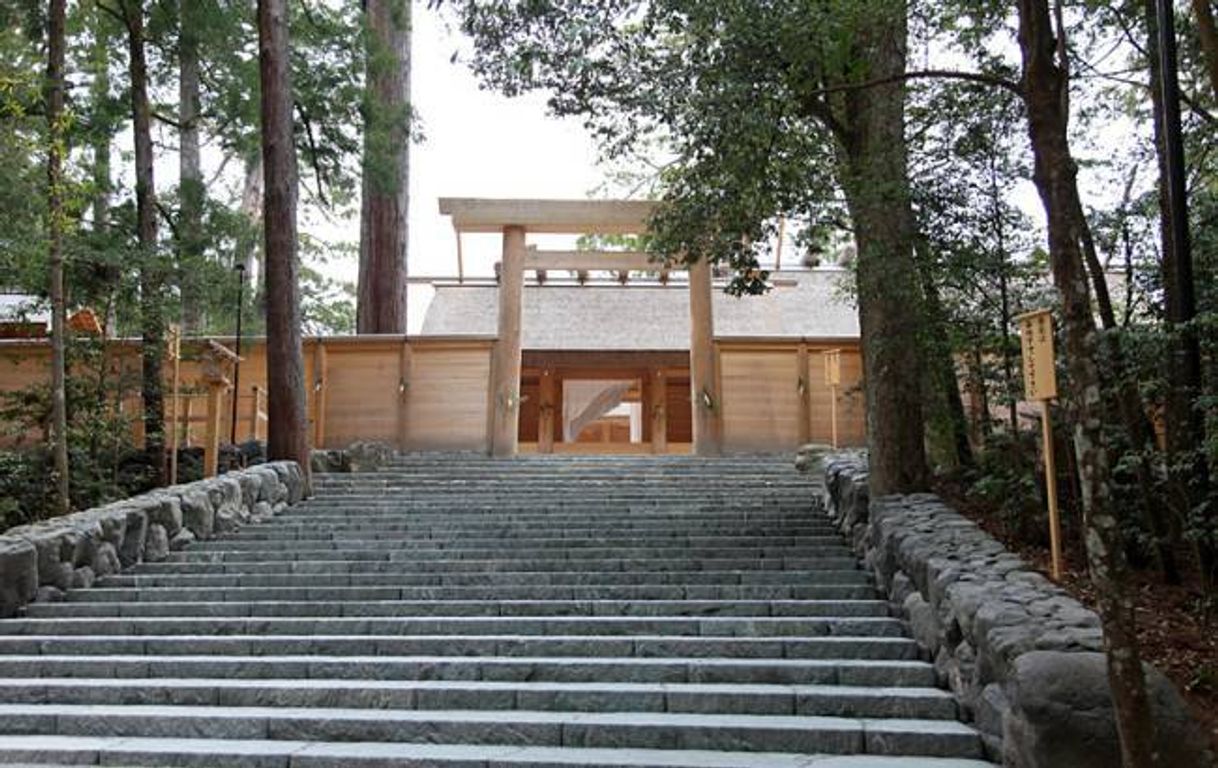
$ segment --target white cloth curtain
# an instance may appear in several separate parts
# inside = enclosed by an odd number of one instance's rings
[[[613,380],[564,380],[563,385],[563,430],[564,442],[574,442],[584,427],[608,413],[620,404],[631,386],[631,381]]]

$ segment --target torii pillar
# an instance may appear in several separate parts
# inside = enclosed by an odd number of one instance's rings
[[[503,252],[499,279],[498,324],[498,338],[492,359],[491,422],[491,454],[499,458],[517,454],[520,404],[522,302],[526,245],[526,229],[521,226],[508,226],[503,229]]]

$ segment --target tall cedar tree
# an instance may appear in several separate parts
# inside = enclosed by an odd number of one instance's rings
[[[199,267],[203,252],[202,222],[204,193],[200,151],[200,20],[197,0],[182,0],[179,6],[179,116],[179,128],[180,210],[178,228],[178,273],[181,301],[181,321],[183,330],[196,333],[204,326]]]
[[[1077,170],[1068,141],[1067,73],[1061,62],[1049,6],[1046,0],[1018,0],[1019,42],[1023,64],[1023,91],[1034,162],[1034,180],[1047,216],[1051,264],[1055,283],[1061,298],[1065,361],[1075,395],[1072,402],[1073,434],[1085,517],[1088,562],[1104,627],[1104,642],[1124,765],[1128,768],[1143,768],[1154,765],[1154,730],[1141,663],[1133,610],[1126,591],[1127,571],[1125,552],[1111,493],[1113,468],[1104,433],[1103,385],[1097,360],[1101,343],[1094,319],[1077,224],[1078,197]]]
[[[70,506],[66,390],[65,335],[67,331],[64,278],[64,240],[65,220],[63,166],[66,153],[65,98],[66,0],[51,0],[48,18],[48,61],[46,91],[48,130],[48,199],[50,295],[52,307],[51,354],[51,397],[52,409],[51,442],[54,469],[55,507],[59,514],[67,513]]]
[[[135,157],[137,225],[140,272],[140,316],[142,343],[142,391],[145,444],[157,480],[161,476],[164,444],[163,347],[165,329],[164,310],[165,273],[158,247],[157,205],[154,178],[154,163],[145,43],[145,13],[143,0],[121,0],[120,17],[126,28],[129,52],[130,93]]]
[[[300,302],[297,223],[298,174],[293,131],[293,106],[287,0],[258,0],[258,16],[261,96],[262,153],[265,174],[264,213],[265,292],[268,299],[266,314],[268,390],[272,393],[268,405],[268,457],[274,460],[296,460],[306,472],[309,464]]]
[[[364,102],[365,123],[357,323],[358,333],[406,333],[407,320],[407,270],[410,140],[411,0],[367,0],[365,13],[367,93]]]

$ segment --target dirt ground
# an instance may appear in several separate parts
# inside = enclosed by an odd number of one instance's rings
[[[1156,573],[1135,572],[1133,582],[1135,593],[1139,640],[1144,661],[1151,662],[1174,682],[1199,720],[1207,730],[1214,747],[1218,751],[1218,597],[1212,597],[1207,601],[1195,579],[1181,586],[1163,584]],[[958,510],[975,521],[1048,577],[1050,556],[1047,548],[1032,546],[1011,539],[988,511],[967,499],[960,488],[945,484],[937,489]],[[1071,594],[1089,607],[1095,609],[1095,592],[1086,570],[1084,552],[1067,547],[1062,585]]]

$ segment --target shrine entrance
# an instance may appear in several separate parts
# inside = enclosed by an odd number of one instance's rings
[[[614,251],[548,251],[528,247],[529,233],[573,235],[644,235],[655,203],[643,201],[562,201],[453,199],[440,200],[440,213],[450,216],[459,240],[462,233],[502,233],[503,252],[498,275],[497,335],[492,353],[488,410],[490,452],[496,456],[510,456],[529,449],[544,453],[579,449],[583,428],[572,436],[570,426],[595,414],[583,427],[608,415],[595,412],[613,399],[636,397],[638,415],[633,418],[639,440],[614,441],[612,424],[600,425],[612,438],[598,446],[620,445],[623,452],[669,453],[673,449],[714,456],[721,452],[719,387],[714,342],[711,269],[705,258],[691,265],[654,262],[647,253]],[[645,352],[623,353],[617,358],[600,354],[585,355],[564,367],[539,352],[534,365],[526,366],[522,346],[522,303],[526,271],[537,273],[608,271],[627,276],[632,272],[659,273],[662,283],[670,272],[688,270],[689,308],[689,352],[668,357],[658,366],[647,361]],[[564,417],[561,407],[565,382],[595,382],[567,392],[566,398],[587,398],[586,407]],[[689,413],[689,437],[668,422],[672,415],[682,419]],[[681,394],[674,403],[672,389],[679,386]],[[669,442],[669,437],[685,438],[688,442]],[[637,383],[633,389],[622,381]]]

